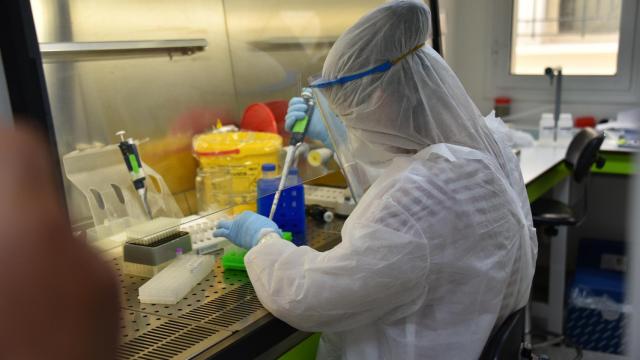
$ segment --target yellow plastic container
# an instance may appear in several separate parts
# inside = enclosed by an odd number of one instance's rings
[[[256,190],[257,182],[261,175],[261,166],[266,163],[272,163],[278,166],[282,147],[282,137],[276,134],[256,132],[243,132],[209,133],[195,136],[193,140],[193,151],[200,164],[200,172],[206,172],[209,176],[199,178],[203,181],[201,189],[196,191],[201,195],[199,201],[199,211],[207,211],[233,206],[233,212],[237,213],[246,210],[256,210]],[[208,199],[218,199],[216,204],[207,204]],[[214,180],[211,175],[216,174],[225,174]],[[220,199],[228,199],[223,203],[219,203]]]
[[[139,149],[142,160],[161,175],[169,188],[173,195],[190,191],[194,189],[194,184],[193,180],[196,173],[197,163],[192,154],[191,144],[192,138],[190,135],[180,135],[169,135],[163,138],[155,139],[140,144]]]

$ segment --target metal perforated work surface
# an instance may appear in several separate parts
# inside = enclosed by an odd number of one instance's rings
[[[138,301],[138,288],[149,279],[122,273],[122,256],[116,256],[111,259],[119,276],[123,309],[121,317],[121,331],[122,343],[118,352],[118,359],[140,359],[153,360],[190,358],[210,347],[268,314],[259,301],[245,271],[223,271],[219,260],[211,273],[191,290],[179,303],[174,305],[142,304]],[[339,242],[343,220],[337,219],[333,223],[322,225],[310,220],[307,225],[307,240],[309,246],[321,251],[327,250]]]
[[[219,262],[216,262],[215,270],[199,283],[176,305],[167,305],[141,304],[138,300],[138,288],[148,279],[123,273],[120,278],[123,298],[122,303],[129,310],[138,311],[154,315],[158,315],[176,318],[185,313],[207,302],[217,298],[229,291],[249,282],[247,275],[244,272],[232,271],[223,272]],[[120,262],[122,258],[116,258],[113,262]]]
[[[209,343],[216,343],[231,335],[231,332],[223,331],[157,316],[131,311],[121,313],[122,327],[122,342],[117,355],[118,359],[170,359],[181,358],[185,359],[196,355],[206,349]]]

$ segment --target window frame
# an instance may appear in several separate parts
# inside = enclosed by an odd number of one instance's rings
[[[640,59],[640,26],[635,21],[638,16],[638,0],[623,0],[622,7],[617,72],[614,76],[602,75],[566,75],[563,79],[563,100],[574,102],[587,102],[630,103],[640,101],[640,88],[637,84],[640,80],[638,59]],[[495,17],[488,73],[491,77],[487,83],[487,93],[507,94],[514,99],[539,101],[548,99],[551,87],[548,79],[543,74],[537,75],[519,75],[511,74],[512,41],[514,0],[495,0]]]

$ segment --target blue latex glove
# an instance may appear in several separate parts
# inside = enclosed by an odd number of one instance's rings
[[[333,150],[333,146],[327,130],[323,121],[320,116],[318,106],[315,106],[306,135],[307,136],[315,140],[321,141],[325,146]],[[290,132],[295,122],[302,119],[306,116],[307,106],[301,97],[294,97],[291,98],[285,119],[285,129]]]
[[[282,236],[281,231],[275,223],[268,218],[250,211],[244,211],[232,220],[222,220],[218,223],[217,228],[212,235],[215,237],[224,237],[230,240],[233,244],[246,249],[250,249],[255,246],[262,237],[267,234],[269,230],[277,233]]]

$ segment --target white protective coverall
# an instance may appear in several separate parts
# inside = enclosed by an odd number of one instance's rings
[[[329,251],[319,252],[308,247],[297,247],[271,233],[249,252],[245,258],[248,274],[263,305],[276,316],[298,329],[323,333],[318,358],[371,359],[477,359],[493,329],[512,312],[525,305],[528,299],[537,252],[537,242],[524,185],[517,161],[498,133],[492,134],[455,75],[438,54],[429,47],[424,47],[403,59],[386,72],[327,89],[325,94],[333,110],[368,153],[376,152],[379,156],[363,160],[363,165],[384,169],[347,220],[341,232],[342,242]],[[430,16],[428,8],[422,3],[411,1],[394,1],[378,8],[361,19],[338,39],[327,57],[322,75],[329,80],[358,72],[405,53],[428,38]]]

